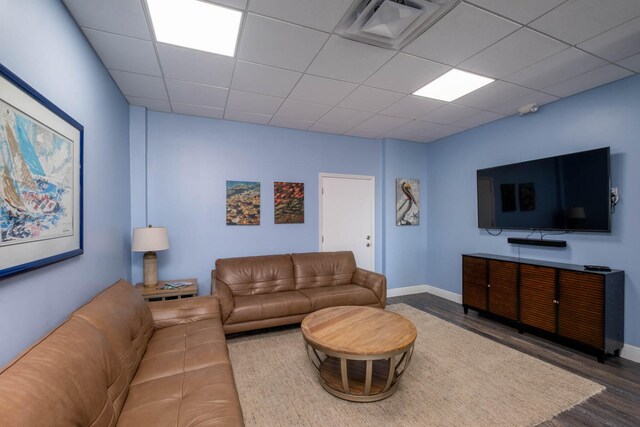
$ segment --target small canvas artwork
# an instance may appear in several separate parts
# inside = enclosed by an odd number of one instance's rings
[[[516,210],[516,188],[515,184],[501,184],[500,188],[501,190],[501,200],[502,212],[510,212]]]
[[[523,183],[519,185],[519,193],[520,211],[531,211],[535,210],[535,183]]]
[[[260,225],[260,182],[236,181],[226,181],[226,225]]]
[[[282,182],[274,182],[274,220],[276,224],[283,224],[304,223],[304,183]]]
[[[396,181],[396,223],[398,226],[413,225],[419,225],[420,201],[419,180],[415,179],[402,179],[398,178]]]

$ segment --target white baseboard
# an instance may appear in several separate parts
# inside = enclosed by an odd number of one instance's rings
[[[460,304],[462,303],[462,295],[456,293],[438,288],[430,285],[422,284],[424,285],[417,285],[398,288],[393,288],[387,289],[387,296],[392,297],[408,295],[426,292]],[[621,357],[635,362],[640,363],[640,347],[633,346],[628,344],[625,344],[621,352]]]

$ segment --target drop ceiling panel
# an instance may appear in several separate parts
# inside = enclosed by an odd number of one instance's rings
[[[230,57],[175,46],[158,43],[157,48],[160,61],[165,78],[180,80],[222,87],[229,87],[231,81],[235,59]]]
[[[345,133],[345,135],[364,138],[373,139],[377,138],[380,136],[380,132],[379,132],[372,130],[362,129],[358,128],[354,128]]]
[[[258,114],[252,113],[242,112],[229,110],[227,109],[224,115],[224,119],[229,120],[245,122],[264,125],[268,124],[272,117],[271,115]]]
[[[370,118],[359,125],[353,128],[353,130],[360,131],[365,131],[368,133],[374,133],[378,136],[388,132],[400,126],[409,122],[411,120],[402,118],[385,116],[381,115],[377,115]]]
[[[172,112],[172,110],[169,101],[136,97],[130,96],[126,97],[130,105],[142,106],[148,109],[153,111],[168,112]]]
[[[247,4],[247,0],[207,0],[207,1],[232,8],[243,10],[245,9]]]
[[[195,105],[209,107],[224,108],[228,92],[228,88],[223,88],[175,80],[165,79],[166,83],[172,105],[176,103]]]
[[[329,35],[315,30],[252,14],[247,14],[238,54],[238,59],[298,71],[304,71],[309,65],[325,43]]]
[[[460,68],[487,76],[500,78],[513,73],[567,48],[567,45],[544,35],[526,28],[522,28],[469,59],[460,64]]]
[[[593,0],[573,0],[566,2],[550,12],[531,23],[530,26],[544,33],[573,45],[580,43],[640,15],[640,2],[636,0],[617,0],[613,1]]]
[[[168,98],[163,79],[158,77],[139,74],[116,70],[109,70],[114,80],[124,95],[145,98],[167,100]]]
[[[545,92],[561,97],[566,97],[577,93],[632,75],[633,73],[629,71],[612,64],[609,64],[599,68],[572,78],[550,87],[544,89]]]
[[[504,103],[513,99],[518,98],[533,92],[532,90],[505,82],[501,81],[496,81],[454,101],[455,103],[478,109],[487,109]]]
[[[273,115],[283,103],[284,99],[267,95],[241,91],[232,89],[229,93],[226,108],[234,111],[267,115]]]
[[[276,116],[268,123],[273,126],[284,127],[294,129],[306,130],[310,128],[314,123],[313,121],[309,121],[301,120],[287,118]]]
[[[279,118],[314,122],[318,120],[328,112],[331,108],[331,106],[310,103],[288,99],[282,104],[275,116]]]
[[[156,76],[161,76],[160,68],[153,45],[150,41],[142,40],[130,37],[113,34],[86,28],[83,28],[83,31],[104,64],[108,68],[131,72]]]
[[[448,104],[444,106],[426,114],[418,119],[429,122],[441,124],[450,124],[458,120],[477,114],[480,110],[477,109],[455,104]]]
[[[618,62],[618,64],[622,66],[632,70],[638,73],[640,73],[640,54],[636,54],[638,55],[635,55]]]
[[[405,47],[402,51],[424,58],[454,66],[465,60],[520,28],[520,25],[514,23],[465,3],[461,3],[414,41]]]
[[[446,102],[412,95],[409,95],[381,112],[381,114],[388,116],[400,117],[404,118],[415,119],[447,104]]]
[[[353,2],[353,0],[253,0],[249,6],[249,10],[264,15],[305,26],[328,32],[331,32]]]
[[[633,55],[640,52],[640,18],[636,18],[597,36],[578,45],[578,47],[608,60],[614,62]]]
[[[307,70],[308,73],[340,80],[356,83],[362,83],[391,58],[395,53],[394,51],[364,44],[333,35],[328,41]]]
[[[496,113],[507,115],[517,114],[520,107],[530,104],[536,104],[540,106],[554,101],[560,98],[555,96],[540,92],[533,92],[490,108],[489,110]]]
[[[334,106],[341,101],[352,92],[358,86],[355,84],[336,80],[305,74],[300,80],[289,96],[290,99],[302,101],[312,102]]]
[[[330,124],[317,122],[307,129],[311,131],[338,134],[343,134],[353,127],[351,126],[342,124]]]
[[[475,127],[480,126],[484,124],[498,120],[506,116],[488,111],[483,111],[472,116],[465,118],[453,123],[454,126],[456,126],[469,129]]]
[[[365,82],[366,85],[388,90],[407,94],[412,93],[449,70],[448,66],[424,59],[402,53],[400,53],[383,66]]]
[[[317,123],[347,126],[347,130],[361,123],[369,118],[374,114],[371,113],[337,107],[331,110],[318,121]]]
[[[538,90],[555,84],[567,79],[602,66],[607,62],[601,59],[580,50],[573,48],[569,48],[513,74],[504,78],[504,80],[530,88]]]
[[[79,26],[147,40],[151,40],[151,36],[140,0],[62,0],[75,19]]]
[[[269,66],[242,61],[237,61],[232,83],[232,88],[269,95],[281,97],[287,97],[302,75],[302,73],[286,70]]]
[[[520,23],[526,24],[551,10],[565,1],[565,0],[478,0],[469,0],[470,2]]]
[[[467,129],[455,126],[443,125],[434,131],[428,136],[430,136],[436,139],[442,138],[459,133]]]
[[[339,106],[347,108],[376,113],[381,111],[392,104],[406,96],[403,94],[366,86],[360,86],[355,90],[342,101],[340,102]]]
[[[419,121],[415,120],[417,121],[412,121],[394,129],[392,132],[396,134],[401,134],[412,135],[421,137],[426,136],[431,136],[438,128],[443,125],[424,121]]]
[[[199,105],[192,105],[173,102],[171,103],[174,113],[181,114],[219,119],[223,118],[224,112],[223,108],[208,107]]]

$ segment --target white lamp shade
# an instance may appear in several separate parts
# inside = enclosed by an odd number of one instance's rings
[[[132,242],[132,251],[137,252],[144,252],[165,250],[169,248],[168,232],[166,227],[141,227],[137,228],[134,228]]]

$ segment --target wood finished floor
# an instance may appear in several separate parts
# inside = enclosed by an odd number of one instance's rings
[[[474,310],[469,310],[469,314],[465,315],[460,304],[426,293],[389,298],[387,304],[404,303],[492,340],[604,385],[608,388],[603,392],[541,424],[543,426],[640,426],[640,364],[621,358],[608,357],[605,364],[598,363],[595,356],[589,355],[528,333],[520,335],[515,328],[480,316]]]

